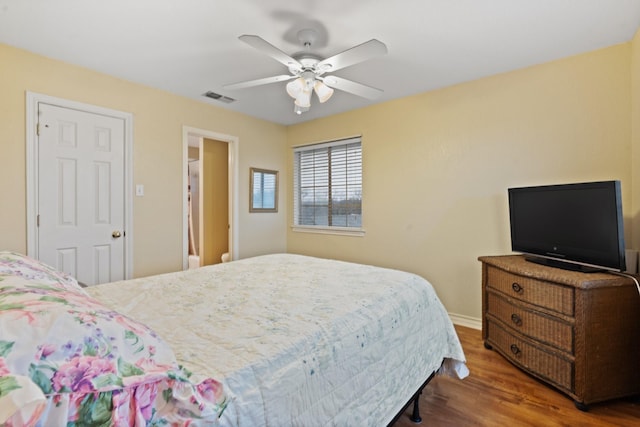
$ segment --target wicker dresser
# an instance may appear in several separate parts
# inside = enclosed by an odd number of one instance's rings
[[[482,262],[483,324],[483,339],[487,348],[496,350],[515,365],[571,397],[579,409],[587,410],[589,404],[616,398],[640,394],[640,297],[633,280],[612,274],[574,272],[540,265],[526,261],[522,256],[488,256],[478,258]]]

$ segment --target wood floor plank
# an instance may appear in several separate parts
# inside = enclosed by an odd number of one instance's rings
[[[412,423],[409,418],[411,406],[396,423],[394,427],[465,427],[472,426],[573,427],[640,426],[640,401],[632,399],[624,399],[592,405],[588,412],[579,411],[570,398],[525,373],[512,365],[496,352],[484,348],[480,331],[465,327],[455,326],[465,351],[470,375],[463,380],[440,376],[434,378],[424,391],[420,400],[420,409],[423,420],[421,424]]]

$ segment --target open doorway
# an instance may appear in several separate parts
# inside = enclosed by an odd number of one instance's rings
[[[183,219],[183,268],[194,268],[237,258],[238,249],[236,223],[238,197],[236,193],[238,138],[205,130],[183,127],[183,166],[184,170],[183,195],[184,214]]]

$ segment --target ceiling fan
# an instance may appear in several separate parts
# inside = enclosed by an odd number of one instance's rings
[[[222,86],[226,89],[231,90],[242,89],[261,85],[292,80],[286,86],[287,93],[294,99],[294,112],[300,114],[309,110],[311,99],[311,94],[314,90],[321,104],[328,100],[336,89],[369,99],[376,99],[383,91],[379,89],[333,75],[324,75],[387,53],[386,45],[378,40],[373,39],[325,59],[311,52],[311,48],[317,37],[317,33],[312,29],[304,29],[297,32],[297,37],[304,47],[305,51],[291,56],[282,51],[260,37],[255,35],[241,35],[240,40],[270,56],[287,67],[290,74],[286,74],[246,81]]]

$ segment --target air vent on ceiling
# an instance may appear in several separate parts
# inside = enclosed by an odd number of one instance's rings
[[[235,102],[235,99],[226,96],[210,91],[209,91],[204,94],[204,96],[222,102],[226,103],[230,103]]]

